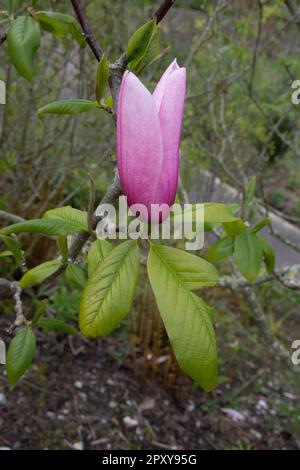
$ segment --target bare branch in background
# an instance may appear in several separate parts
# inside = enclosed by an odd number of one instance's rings
[[[292,1],[293,0],[285,0],[285,2],[284,2],[287,8],[291,14],[295,19],[294,21],[300,32],[300,17],[299,19],[300,13],[300,9],[298,12],[294,5]]]
[[[9,213],[9,212],[2,210],[0,210],[0,220],[4,220],[10,223],[16,223],[24,221],[24,218],[21,217],[17,215]]]

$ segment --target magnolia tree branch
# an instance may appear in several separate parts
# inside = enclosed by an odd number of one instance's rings
[[[13,324],[10,328],[10,333],[16,327],[20,326],[27,323],[27,320],[23,313],[21,297],[22,290],[17,282],[13,281],[9,281],[3,278],[0,278],[0,298],[8,298],[12,297],[14,299],[15,305],[16,318]]]
[[[166,15],[175,2],[175,0],[165,0],[155,12],[153,16],[156,20],[156,22],[157,24],[162,21],[162,20]]]
[[[295,290],[300,290],[300,265],[294,265],[288,266],[282,269],[277,269],[271,274],[266,274],[259,277],[251,283],[244,279],[239,277],[231,276],[224,276],[219,279],[218,285],[222,287],[227,287],[234,291],[242,290],[260,285],[270,281],[276,280],[280,282],[284,287]]]
[[[92,29],[85,13],[82,5],[80,0],[71,0],[72,5],[83,31],[85,39],[99,63],[103,54],[103,52],[98,43],[93,33]]]

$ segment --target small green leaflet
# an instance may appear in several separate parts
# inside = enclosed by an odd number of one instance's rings
[[[33,74],[33,63],[35,54],[40,45],[40,37],[41,37],[39,25],[31,16],[18,16],[12,23],[7,35],[7,47],[9,56],[13,64],[17,70],[26,80],[31,81]]]
[[[0,234],[0,240],[2,240],[6,247],[15,257],[17,262],[20,263],[23,261],[23,254],[21,246],[17,238],[12,236],[12,237],[5,236]]]
[[[62,266],[60,260],[51,260],[53,261],[48,261],[41,264],[33,268],[28,270],[23,276],[19,282],[20,287],[23,288],[29,287],[42,282],[56,272]]]
[[[231,255],[233,254],[234,248],[234,242],[227,237],[225,237],[216,241],[209,249],[206,256],[208,261],[221,261],[227,258]]]
[[[89,111],[93,109],[99,108],[98,102],[84,99],[64,99],[66,100],[61,100],[50,103],[44,106],[38,110],[38,115],[48,114],[73,115],[75,115]]]
[[[68,264],[66,271],[66,276],[68,280],[70,283],[75,285],[80,288],[83,288],[85,284],[86,280],[86,276],[84,272],[80,266],[72,264]]]
[[[93,273],[99,264],[103,259],[112,249],[112,245],[106,240],[96,240],[91,246],[90,250],[89,250],[87,258],[88,268],[88,276],[90,277]]]
[[[37,324],[40,318],[43,316],[47,309],[48,305],[48,301],[47,299],[43,299],[39,304],[31,321],[31,325],[33,326]]]
[[[129,41],[127,50],[127,54],[128,66],[134,73],[138,74],[151,62],[156,58],[160,51],[160,30],[157,25],[155,20],[150,20],[138,29],[132,36]]]
[[[14,10],[14,0],[7,0],[6,3],[7,7],[7,11],[9,15],[10,16],[11,16]]]
[[[120,324],[130,310],[137,282],[139,269],[139,250],[136,241],[129,240],[120,244],[108,253],[89,278],[83,291],[81,300],[79,321],[80,329],[83,335],[90,337],[97,337],[106,336]]]
[[[78,334],[78,331],[71,325],[60,319],[44,317],[39,319],[38,324],[43,330],[48,331],[52,331],[61,332],[74,336]]]
[[[256,189],[256,178],[254,175],[248,182],[246,185],[244,192],[244,205],[247,207],[252,201],[254,197]]]
[[[35,353],[36,347],[36,340],[34,332],[29,328],[21,328],[16,335],[10,343],[7,355],[7,359],[6,368],[9,385],[11,387],[15,385],[31,364],[33,358]]]
[[[271,275],[275,268],[275,262],[276,260],[275,253],[272,247],[263,237],[259,236],[258,237],[261,243],[263,252],[263,256],[266,266],[267,272]]]
[[[195,271],[191,270],[193,265],[190,256],[197,257],[181,251],[171,248],[166,257],[166,248],[158,245],[152,245],[149,254],[147,266],[150,282],[167,332],[180,367],[206,391],[212,390],[217,385],[217,351],[214,331],[211,319],[211,310],[201,299],[191,292],[190,288],[198,287],[198,281],[194,280]],[[196,269],[198,265],[195,260],[194,265]],[[187,255],[186,262],[183,260]],[[192,273],[192,283],[190,277]]]
[[[263,255],[263,251],[262,244],[258,236],[250,229],[246,228],[245,230],[236,236],[234,243],[234,259],[236,263],[238,268],[245,278],[250,282],[254,281],[258,275],[260,270]]]
[[[237,220],[230,222],[223,222],[223,226],[225,231],[229,238],[233,240],[237,235],[243,232],[246,228],[245,224],[244,223],[241,219],[237,219]]]
[[[99,104],[104,95],[105,91],[106,88],[108,84],[109,74],[109,64],[105,56],[106,55],[103,55],[99,63],[97,68],[96,81],[95,94],[96,92],[96,98]]]

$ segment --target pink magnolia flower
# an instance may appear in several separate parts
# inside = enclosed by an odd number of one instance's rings
[[[129,71],[124,74],[119,94],[117,124],[118,164],[121,185],[123,192],[127,197],[129,207],[135,204],[143,204],[147,212],[140,212],[140,218],[145,221],[161,222],[167,217],[175,199],[178,185],[180,135],[185,94],[186,74],[186,68],[180,68],[175,59],[161,77],[152,95],[135,75]],[[160,215],[151,217],[151,204],[164,204]]]

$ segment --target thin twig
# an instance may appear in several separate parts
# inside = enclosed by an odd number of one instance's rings
[[[153,16],[156,20],[156,22],[157,24],[162,21],[162,20],[166,15],[175,2],[175,0],[164,0],[164,1],[160,6],[155,12]]]
[[[84,35],[85,39],[99,63],[102,57],[103,52],[96,39],[93,32],[82,5],[80,0],[71,0],[72,4],[78,20],[82,28]]]

